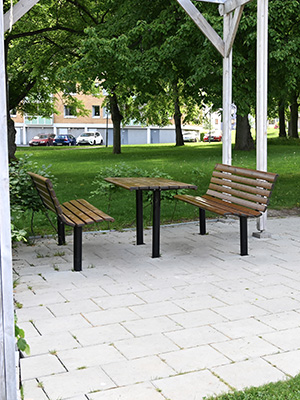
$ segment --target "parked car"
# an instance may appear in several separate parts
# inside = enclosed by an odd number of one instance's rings
[[[48,146],[53,145],[53,143],[55,136],[54,134],[40,134],[38,135],[33,137],[33,139],[29,141],[29,145],[32,146]]]
[[[222,133],[220,132],[206,132],[203,138],[204,143],[205,142],[218,142],[222,141]]]
[[[91,145],[102,145],[103,143],[103,136],[98,132],[84,132],[86,133],[82,133],[77,139],[77,145],[82,145],[86,144]]]
[[[60,146],[64,145],[71,146],[75,146],[76,144],[76,139],[73,135],[67,134],[61,134],[56,137],[53,143],[54,146]]]
[[[185,131],[187,132],[183,132],[183,138],[184,142],[196,142],[200,141],[200,134],[198,132],[194,131]]]

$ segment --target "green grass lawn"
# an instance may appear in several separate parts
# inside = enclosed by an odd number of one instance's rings
[[[293,378],[286,381],[271,383],[260,387],[254,388],[250,388],[243,391],[239,391],[232,393],[226,394],[219,396],[206,398],[206,400],[300,400],[300,375],[298,375]]]
[[[222,161],[222,143],[191,143],[179,148],[172,145],[156,145],[122,146],[122,154],[113,156],[111,147],[101,147],[33,148],[19,147],[16,154],[19,159],[25,154],[31,154],[30,159],[40,165],[51,165],[50,170],[56,179],[55,186],[56,194],[61,202],[77,198],[84,198],[104,211],[108,211],[108,201],[107,196],[99,195],[92,197],[90,192],[97,188],[91,184],[95,177],[103,168],[124,165],[129,168],[137,168],[150,172],[155,168],[176,180],[197,185],[198,191],[189,190],[190,194],[203,194],[206,190],[215,164]],[[268,144],[268,171],[280,174],[271,198],[270,207],[274,209],[300,207],[300,151],[299,140],[294,141],[271,138]],[[134,226],[135,222],[135,194],[120,188],[112,197],[109,213],[116,221],[111,227],[118,229]],[[197,219],[198,209],[185,203],[166,200],[162,202],[161,213],[161,223],[168,223],[177,221]],[[256,151],[245,152],[233,150],[232,164],[256,169]],[[37,215],[35,219],[35,234],[44,234],[53,232],[50,224],[46,223],[43,215]],[[150,205],[145,207],[145,224],[150,224]],[[29,217],[22,221],[26,230],[29,230]],[[97,227],[91,225],[91,229],[106,229],[107,225],[103,224]]]

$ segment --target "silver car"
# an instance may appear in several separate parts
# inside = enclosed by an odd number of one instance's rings
[[[86,132],[82,134],[77,138],[77,145],[86,145],[84,144],[91,145],[99,145],[103,144],[103,136],[98,132]]]

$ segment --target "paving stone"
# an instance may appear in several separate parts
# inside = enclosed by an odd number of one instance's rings
[[[173,332],[168,332],[163,335],[169,338],[181,348],[188,348],[198,346],[200,345],[213,343],[227,340],[228,338],[220,332],[211,327],[207,326],[192,328],[180,330]]]
[[[189,373],[168,378],[154,381],[155,386],[160,389],[165,397],[172,400],[181,400],[185,399],[202,400],[206,397],[220,394],[228,392],[229,388],[208,370],[204,371]]]
[[[151,380],[169,376],[175,374],[174,369],[167,365],[156,356],[151,356],[149,357],[143,357],[138,359],[109,364],[102,366],[103,369],[108,375],[118,386],[122,386]]]
[[[114,362],[120,362],[125,359],[112,345],[106,344],[101,344],[99,345],[89,346],[57,352],[58,357],[66,368],[70,371],[71,370],[77,369],[85,367],[99,366]]]
[[[24,325],[25,332],[25,336],[30,346],[30,355],[34,356],[35,355],[47,354],[50,352],[54,352],[59,350],[63,350],[75,348],[80,346],[79,344],[72,336],[69,332],[52,333],[48,335],[47,334],[43,335],[33,336],[35,337],[29,336],[27,338],[27,331]]]
[[[38,383],[36,379],[31,379],[33,380],[27,380],[21,383],[23,384],[24,400],[48,400],[48,398],[41,387],[38,386]]]
[[[156,317],[152,318],[144,319],[122,323],[123,326],[135,336],[142,336],[157,333],[163,332],[174,331],[182,328],[180,325],[173,321],[167,317],[163,316],[161,317]]]
[[[92,326],[88,322],[83,316],[79,315],[72,315],[67,317],[58,317],[54,318],[35,321],[35,325],[39,331],[43,335],[53,334],[66,331],[70,331],[73,329],[86,328]]]
[[[181,373],[194,371],[221,365],[230,363],[230,360],[218,351],[214,349],[208,345],[203,346],[195,347],[163,354],[161,357],[168,365],[175,369],[176,373]]]
[[[98,326],[108,324],[119,323],[132,320],[140,319],[138,315],[133,312],[128,308],[122,307],[118,308],[113,309],[87,313],[83,313],[84,317],[90,324],[94,326]]]
[[[85,299],[76,301],[69,302],[69,301],[62,304],[53,304],[48,306],[49,310],[57,317],[75,315],[73,314],[78,314],[87,313],[95,311],[99,311],[100,309],[94,302],[88,299]]]
[[[88,400],[164,400],[165,398],[156,390],[154,386],[149,383],[140,383],[142,384],[131,385],[120,388],[116,388],[88,395]]]
[[[60,293],[66,300],[71,301],[76,301],[79,299],[90,299],[96,297],[109,296],[107,292],[106,292],[99,286],[94,286],[89,280],[88,284],[89,283],[87,287],[75,288],[77,287],[69,288],[71,289],[61,291]]]
[[[227,319],[221,315],[211,310],[202,310],[198,311],[188,312],[176,314],[171,315],[170,318],[185,328],[189,328],[216,323],[220,322],[227,321]]]
[[[34,321],[38,319],[45,319],[52,318],[53,316],[47,307],[43,306],[37,306],[33,307],[29,307],[18,309],[16,312],[18,320],[18,322],[29,321]]]
[[[267,342],[259,337],[252,336],[240,339],[226,340],[228,341],[217,343],[213,343],[211,346],[216,349],[223,354],[233,361],[240,361],[245,360],[249,358],[256,358],[271,354],[277,353],[279,350],[279,348]]]
[[[208,296],[203,296],[190,298],[186,298],[178,300],[174,300],[173,302],[180,307],[186,311],[196,311],[209,308],[210,309],[212,308],[224,306],[224,302],[221,301],[211,296],[207,295]]]
[[[258,318],[260,321],[272,327],[277,330],[283,330],[291,328],[296,328],[300,326],[300,313],[295,311],[287,311],[285,312],[281,312],[269,314]],[[284,298],[283,303],[285,300]]]
[[[65,372],[66,370],[56,356],[48,354],[46,355],[34,356],[30,357],[26,357],[21,359],[22,380],[26,380],[30,379],[39,378],[53,374]]]
[[[299,328],[294,328],[266,334],[261,335],[263,339],[280,348],[281,349],[286,351],[295,350],[299,348],[299,342],[300,328],[298,327]]]
[[[136,305],[145,304],[145,301],[144,301],[139,297],[134,294],[124,294],[126,295],[122,295],[108,296],[99,298],[97,297],[93,297],[93,301],[100,307],[105,310],[113,308],[116,308],[132,306]]]
[[[169,339],[161,334],[155,334],[131,339],[126,339],[116,342],[115,343],[115,347],[126,357],[130,359],[152,355],[154,355],[178,349],[178,347]]]
[[[45,391],[50,399],[66,399],[83,394],[90,394],[91,392],[105,390],[116,386],[106,374],[98,367],[93,367],[91,368],[83,369],[50,376],[46,377],[42,380]]]
[[[129,331],[119,324],[110,324],[105,326],[97,327],[91,327],[87,329],[77,329],[75,328],[71,329],[71,333],[75,336],[82,346],[87,346],[95,344],[108,343],[112,343],[116,341],[121,340],[119,341],[126,339],[134,337]]]
[[[274,331],[274,329],[260,322],[253,318],[243,319],[227,322],[215,324],[212,326],[216,329],[226,335],[232,339],[249,336],[250,335],[256,335]]]
[[[219,307],[216,309],[216,312],[223,316],[232,321],[245,318],[257,317],[259,316],[266,315],[267,311],[260,308],[255,305],[247,303],[244,304],[234,305]]]
[[[221,379],[232,387],[238,390],[241,390],[247,387],[255,386],[255,387],[263,385],[271,382],[275,382],[286,379],[288,377],[286,375],[274,367],[269,364],[265,361],[261,359],[257,359],[253,360],[248,360],[214,368],[211,370],[218,375]]]
[[[291,376],[295,376],[300,373],[300,350],[294,350],[296,351],[284,352],[286,353],[277,354],[266,356],[263,358],[267,361],[272,365],[273,365],[278,368],[278,369]]]
[[[166,315],[169,315],[182,312],[182,309],[171,302],[169,301],[159,302],[159,307],[158,305],[154,303],[142,305],[134,306],[130,307],[131,310],[142,318],[149,318]]]

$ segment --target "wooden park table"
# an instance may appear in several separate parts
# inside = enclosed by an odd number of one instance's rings
[[[124,177],[110,177],[104,179],[108,182],[131,191],[136,191],[136,241],[137,245],[144,244],[143,235],[143,190],[149,190],[153,191],[153,215],[152,238],[152,258],[160,257],[160,203],[161,199],[160,194],[162,190],[192,189],[197,189],[197,186],[194,185],[161,178],[133,177],[128,178]]]

